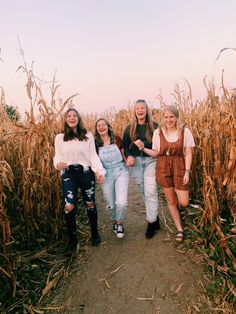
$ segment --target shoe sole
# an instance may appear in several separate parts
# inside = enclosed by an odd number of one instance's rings
[[[93,243],[92,246],[94,247],[98,247],[101,243],[100,242],[98,243]]]
[[[146,239],[150,239],[154,237],[156,235],[154,234],[151,236],[144,235],[146,236]]]
[[[118,235],[116,232],[117,238],[124,238],[125,234],[125,233],[120,234],[122,233],[119,234],[118,232]]]

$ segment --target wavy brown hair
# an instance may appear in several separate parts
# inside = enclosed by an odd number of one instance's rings
[[[145,100],[140,99],[136,101],[133,110],[133,115],[130,126],[130,135],[131,143],[133,143],[138,137],[137,130],[138,120],[135,113],[135,109],[138,103],[144,104],[146,109],[146,116],[145,120],[146,124],[146,131],[145,135],[146,139],[150,142],[152,141],[152,137],[155,127],[154,129],[154,124],[150,108],[148,106]]]
[[[115,139],[115,134],[113,130],[112,125],[104,118],[100,118],[96,121],[95,126],[95,137],[94,135],[95,139],[96,147],[100,147],[104,144],[102,139],[97,130],[97,125],[100,121],[104,121],[108,128],[108,135],[110,138],[110,143],[113,144],[114,144],[116,140]]]
[[[87,135],[86,137],[87,131],[87,130],[84,125],[81,117],[77,110],[73,108],[69,108],[65,113],[64,118],[64,141],[67,141],[72,140],[75,138],[79,139],[79,141],[87,141],[88,139]],[[78,118],[78,122],[76,130],[76,132],[69,126],[66,120],[67,120],[67,116],[70,111],[74,111],[76,114]]]

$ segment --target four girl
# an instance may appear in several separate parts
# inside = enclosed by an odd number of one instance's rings
[[[170,214],[175,224],[177,231],[175,238],[177,242],[183,242],[183,230],[179,213],[178,206],[186,207],[189,202],[188,186],[192,160],[192,148],[195,144],[190,130],[182,125],[179,119],[179,112],[175,106],[168,106],[164,108],[160,126],[153,122],[149,107],[144,100],[139,100],[135,103],[132,121],[125,129],[122,143],[121,138],[115,135],[110,123],[104,117],[96,121],[95,128],[95,142],[92,134],[86,130],[79,114],[75,109],[68,109],[65,115],[64,132],[57,135],[55,139],[55,149],[54,166],[61,172],[64,208],[65,215],[69,236],[68,251],[75,249],[77,243],[76,232],[76,213],[77,191],[80,186],[91,228],[92,245],[98,245],[100,241],[97,226],[97,212],[95,200],[95,178],[101,185],[109,214],[113,224],[112,228],[118,238],[123,238],[125,233],[123,223],[127,206],[129,174],[139,186],[143,194],[146,210],[147,229],[145,234],[147,239],[152,238],[160,227],[158,212],[157,183],[161,186],[166,198]]]

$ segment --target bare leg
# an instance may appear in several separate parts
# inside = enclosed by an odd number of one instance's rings
[[[167,201],[169,212],[173,220],[177,230],[179,231],[183,231],[182,224],[181,226],[181,221],[179,213],[177,206],[177,200],[175,192],[173,187],[169,188],[163,188],[163,191],[165,195]]]
[[[189,204],[189,191],[177,190],[175,189],[176,194],[177,196],[179,207],[179,213],[182,220],[183,221],[185,220],[186,216],[186,208]]]
[[[177,196],[178,202],[181,207],[185,207],[189,205],[189,191],[177,190],[175,190]]]

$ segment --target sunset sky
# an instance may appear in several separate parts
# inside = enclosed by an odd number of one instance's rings
[[[59,95],[63,100],[76,93],[80,93],[73,101],[81,112],[96,112],[108,110],[112,107],[119,109],[124,108],[139,98],[145,99],[151,106],[158,106],[159,102],[157,98],[160,93],[168,103],[174,102],[171,96],[176,83],[183,87],[185,78],[191,84],[194,99],[203,99],[206,95],[203,79],[205,75],[214,81],[219,91],[222,69],[224,69],[225,84],[229,88],[236,88],[236,50],[224,50],[215,66],[214,62],[221,49],[227,47],[236,47],[236,0],[230,0],[127,0],[38,0],[9,0],[1,2],[1,15],[0,24],[1,28],[0,45],[1,50],[0,59],[0,86],[4,89],[6,101],[9,105],[18,106],[21,111],[27,110],[29,103],[25,88],[26,79],[23,73],[15,70],[24,63],[19,53],[18,35],[29,67],[33,60],[35,75],[48,82],[56,72],[57,81],[61,84]]]

